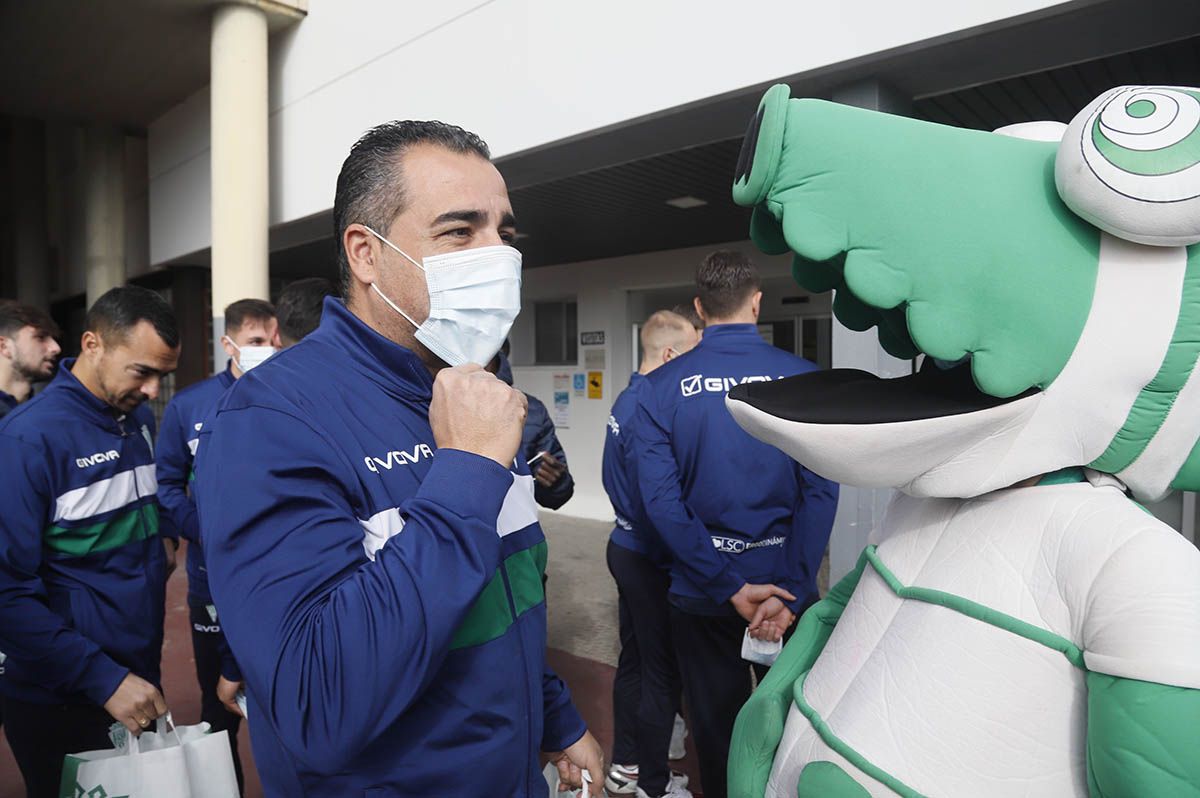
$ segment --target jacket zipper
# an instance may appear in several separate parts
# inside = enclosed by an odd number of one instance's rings
[[[519,619],[517,613],[506,564],[502,558],[500,569],[511,616],[513,620],[513,630],[516,635],[522,668],[524,690],[526,699],[525,704],[527,740],[526,750],[535,750],[531,747],[536,743],[532,739],[532,719],[530,712],[532,701],[528,683],[529,669],[525,649],[522,631],[518,626]],[[528,766],[525,766],[524,771],[525,794],[529,793],[529,777]]]

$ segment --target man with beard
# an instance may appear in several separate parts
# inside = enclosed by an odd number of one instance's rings
[[[153,449],[154,416],[144,402],[157,396],[163,378],[177,367],[180,341],[171,307],[155,292],[127,285],[107,291],[88,311],[78,359],[65,359],[47,390],[0,421],[0,520],[0,651],[5,652],[0,686],[7,737],[31,798],[57,797],[65,754],[110,747],[109,728],[115,719],[137,734],[168,710],[159,688],[166,578],[174,564],[175,541],[160,536]]]
[[[52,376],[57,356],[62,348],[56,340],[61,334],[58,327],[48,314],[37,308],[10,300],[1,300],[0,305],[0,418],[31,396],[33,383],[47,380]]]

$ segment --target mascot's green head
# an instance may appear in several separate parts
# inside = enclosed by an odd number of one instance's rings
[[[823,475],[850,484],[897,487],[913,495],[968,497],[1068,466],[1087,466],[1117,476],[1142,500],[1157,500],[1171,488],[1200,490],[1200,376],[1195,375],[1200,346],[1200,108],[1200,90],[1176,87],[1120,87],[1097,98],[1070,123],[1019,124],[993,133],[965,130],[813,100],[793,100],[782,84],[767,91],[746,135],[733,188],[734,201],[753,208],[750,237],[766,253],[794,252],[794,278],[809,291],[834,290],[834,313],[851,330],[877,329],[882,347],[899,358],[927,357],[911,377],[883,380],[862,372],[839,370],[735,388],[726,401],[741,425]]]

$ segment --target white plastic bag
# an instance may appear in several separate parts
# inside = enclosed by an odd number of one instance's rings
[[[144,732],[140,738],[127,734],[124,747],[71,754],[65,757],[59,795],[71,798],[80,795],[127,796],[131,798],[238,798],[238,790],[227,732],[208,734],[208,723],[175,728],[169,714],[157,720],[155,732]]]

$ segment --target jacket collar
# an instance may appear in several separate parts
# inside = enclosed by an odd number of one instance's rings
[[[91,392],[71,371],[77,358],[66,358],[60,362],[56,376],[44,393],[58,392],[62,394],[67,400],[81,409],[85,417],[106,428],[120,431],[119,422],[124,420],[124,415]]]
[[[705,348],[712,348],[721,346],[727,343],[734,343],[741,344],[747,339],[762,340],[755,324],[745,323],[722,324],[705,327],[699,346]]]
[[[236,380],[232,373],[232,359],[227,361],[225,369],[217,375],[220,385],[226,389],[232,385]]]
[[[327,297],[324,302],[322,319],[319,329],[309,336],[323,341],[344,352],[353,367],[383,386],[426,401],[431,399],[433,378],[426,366],[414,352],[382,336],[356,316],[338,299]]]

